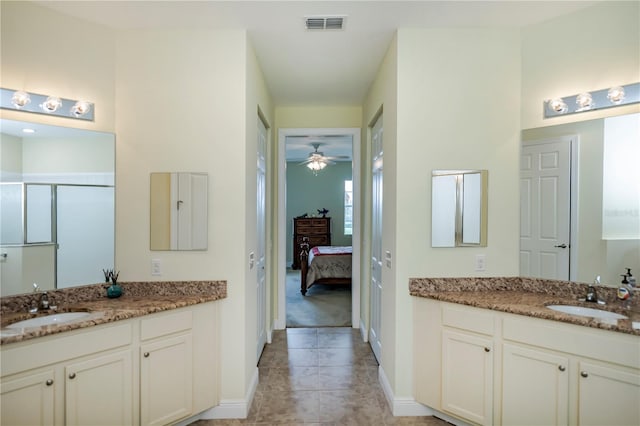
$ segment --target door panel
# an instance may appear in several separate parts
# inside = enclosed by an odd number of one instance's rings
[[[382,243],[383,181],[383,126],[382,115],[377,120],[372,129],[372,185],[372,209],[371,262],[372,271],[371,275],[370,294],[371,301],[370,312],[370,334],[369,338],[370,344],[378,362],[381,360],[381,348],[382,344],[380,335],[381,323],[382,279],[382,266],[383,262]]]
[[[553,140],[544,142],[524,145],[522,151],[520,179],[521,208],[520,219],[521,224],[520,247],[520,275],[543,278],[565,280],[569,280],[570,240],[570,205],[571,145],[570,141]]]
[[[265,269],[266,225],[266,154],[267,130],[262,120],[258,116],[257,165],[257,249],[255,265],[256,269],[257,314],[257,359],[259,359],[266,342],[267,327],[266,320],[266,273]]]

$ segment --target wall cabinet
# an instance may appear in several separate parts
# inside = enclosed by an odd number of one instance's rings
[[[640,411],[637,404],[640,399],[640,337],[632,335],[453,304],[416,297],[414,303],[415,381],[416,400],[434,409],[475,424],[519,425],[528,424],[561,425],[601,425],[605,424],[640,425]]]
[[[217,405],[217,310],[214,302],[193,306],[122,321],[2,346],[1,383],[2,425],[159,425],[170,424],[198,413]]]

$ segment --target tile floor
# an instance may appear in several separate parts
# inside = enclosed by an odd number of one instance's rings
[[[450,424],[435,417],[393,417],[377,378],[378,365],[368,343],[363,343],[358,330],[332,327],[328,328],[291,328],[274,332],[272,343],[267,345],[259,362],[259,384],[247,419],[219,420],[199,420],[191,426],[238,425],[295,425],[302,424],[331,425],[421,425],[441,426]]]

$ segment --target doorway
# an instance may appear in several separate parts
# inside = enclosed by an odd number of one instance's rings
[[[275,328],[280,329],[286,328],[287,320],[286,295],[286,281],[288,261],[287,248],[291,243],[291,235],[287,235],[286,196],[286,141],[287,137],[304,135],[319,138],[329,135],[342,135],[349,136],[352,141],[351,155],[352,161],[352,192],[353,196],[352,215],[354,219],[352,230],[351,244],[354,249],[352,256],[351,314],[351,326],[355,328],[359,327],[360,309],[360,232],[358,221],[360,216],[360,128],[291,128],[279,130],[278,163],[278,271],[278,307]],[[342,224],[335,224],[335,226],[342,226]]]

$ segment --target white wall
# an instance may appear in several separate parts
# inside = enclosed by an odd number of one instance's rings
[[[162,30],[158,31],[122,31],[117,36],[117,130],[118,140],[116,184],[117,228],[116,265],[125,280],[228,280],[228,298],[220,302],[221,317],[227,326],[222,326],[221,381],[221,398],[241,399],[245,397],[247,379],[244,355],[247,351],[244,335],[247,327],[245,315],[245,259],[246,166],[245,92],[246,88],[246,33],[241,30],[213,31]],[[206,172],[209,176],[209,247],[207,251],[187,252],[152,252],[149,248],[149,192],[151,172]],[[160,259],[163,276],[151,276],[150,259]]]
[[[112,31],[104,27],[60,14],[28,2],[12,2],[2,1],[0,5],[1,15],[1,44],[2,60],[0,66],[1,87],[5,88],[58,96],[71,99],[84,99],[95,103],[95,121],[71,120],[67,118],[15,111],[1,110],[0,114],[3,118],[110,132],[115,130],[115,45]]]
[[[397,35],[397,66],[393,64],[393,51],[379,74],[377,82],[367,100],[365,121],[369,121],[381,99],[384,104],[384,211],[383,250],[391,250],[394,267],[383,269],[383,289],[382,367],[397,398],[410,398],[413,393],[412,372],[412,302],[407,290],[410,277],[473,276],[509,276],[518,274],[518,169],[520,61],[519,32],[512,30],[434,30],[400,29]],[[430,190],[432,169],[489,169],[488,246],[483,248],[434,249],[430,247],[431,199]],[[474,269],[475,254],[486,254],[487,271],[477,273]],[[397,93],[393,88],[395,78],[393,68],[397,69]],[[393,107],[393,95],[397,96],[397,114]]]
[[[603,2],[578,12],[525,28],[522,32],[522,128],[526,129],[640,111],[640,105],[614,108],[543,120],[543,100],[552,98],[573,95],[586,91],[604,89],[617,85],[638,82],[640,77],[640,2],[634,1]]]
[[[22,145],[22,138],[20,138],[6,134],[0,133],[0,181],[4,182],[19,181],[21,180],[22,170],[22,155],[23,150]]]

